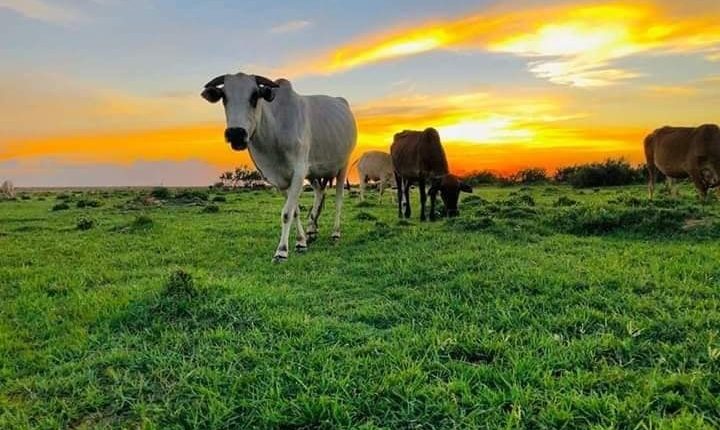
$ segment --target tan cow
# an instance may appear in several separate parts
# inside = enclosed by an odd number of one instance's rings
[[[656,130],[645,139],[644,145],[649,176],[649,198],[653,198],[655,184],[657,172],[661,172],[668,177],[671,185],[673,180],[690,177],[703,201],[707,199],[708,190],[720,186],[720,128],[713,124],[706,124],[699,127],[664,127]]]
[[[379,189],[379,198],[382,202],[385,186],[391,186],[394,177],[394,170],[391,155],[381,151],[367,151],[356,161],[360,183],[360,196],[363,201],[366,188],[369,181],[377,181]]]
[[[0,197],[7,199],[12,199],[16,197],[14,185],[11,181],[7,180],[0,185]]]

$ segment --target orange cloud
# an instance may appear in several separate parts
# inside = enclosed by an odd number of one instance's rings
[[[660,4],[648,2],[630,4],[611,2],[589,2],[539,7],[527,7],[520,10],[494,10],[451,20],[428,22],[394,30],[384,34],[369,36],[339,47],[312,60],[286,66],[283,71],[292,75],[315,74],[331,74],[366,65],[442,49],[473,49],[509,53],[532,59],[529,64],[531,73],[555,83],[583,87],[597,87],[640,76],[639,72],[613,66],[614,60],[641,53],[706,52],[708,59],[718,59],[716,47],[720,42],[720,7],[708,6],[693,12],[691,16],[680,16]]]

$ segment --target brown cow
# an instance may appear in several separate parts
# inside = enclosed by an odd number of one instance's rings
[[[439,190],[445,207],[444,215],[452,217],[459,215],[458,204],[459,195],[461,191],[471,193],[473,189],[455,176],[449,173],[448,162],[437,131],[433,128],[429,128],[423,131],[413,131],[407,130],[395,135],[391,149],[391,153],[398,189],[398,214],[400,218],[410,218],[411,214],[409,198],[409,191],[412,183],[418,183],[419,187],[421,204],[421,222],[426,220],[425,210],[427,196],[425,187],[426,183],[430,183],[430,221],[435,220],[435,202]]]
[[[653,198],[656,176],[658,171],[662,172],[672,184],[672,180],[690,177],[703,201],[707,199],[708,190],[720,186],[720,128],[713,124],[706,124],[699,127],[664,127],[656,130],[645,139],[644,145],[649,176],[649,198]]]

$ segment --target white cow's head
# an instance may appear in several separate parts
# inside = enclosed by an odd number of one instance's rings
[[[201,96],[211,103],[216,103],[222,99],[225,108],[227,127],[224,136],[234,150],[245,150],[254,135],[260,114],[259,101],[272,102],[275,96],[272,88],[279,87],[276,83],[264,77],[239,73],[234,75],[224,75],[216,78],[207,83]]]

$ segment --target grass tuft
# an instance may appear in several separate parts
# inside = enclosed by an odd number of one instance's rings
[[[58,211],[62,211],[69,210],[70,208],[69,204],[64,202],[62,202],[54,205],[51,210],[54,212]]]
[[[209,205],[204,206],[200,213],[209,214],[215,214],[220,212],[220,207],[214,204],[209,204]]]
[[[95,222],[96,221],[91,218],[84,216],[82,216],[77,219],[76,224],[76,228],[81,231],[86,231],[91,229],[95,226]]]

